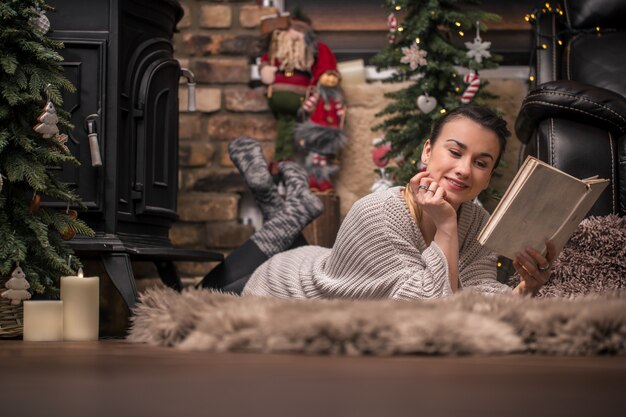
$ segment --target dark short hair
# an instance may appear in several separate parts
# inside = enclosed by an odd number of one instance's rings
[[[490,109],[488,108],[476,105],[463,105],[451,111],[433,123],[430,139],[432,145],[439,136],[444,125],[449,122],[457,119],[463,117],[467,118],[477,123],[483,127],[492,131],[498,136],[500,147],[500,152],[494,164],[494,169],[497,167],[505,150],[507,139],[511,134],[507,127],[507,122]]]

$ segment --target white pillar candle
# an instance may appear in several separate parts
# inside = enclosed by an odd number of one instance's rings
[[[24,317],[23,328],[23,341],[62,341],[64,336],[63,333],[63,301],[58,301],[37,300],[35,301],[23,301],[23,308]]]
[[[64,339],[70,341],[85,341],[98,339],[99,323],[99,277],[83,277],[82,270],[79,270],[78,276],[67,276],[61,277],[61,297],[63,304]]]

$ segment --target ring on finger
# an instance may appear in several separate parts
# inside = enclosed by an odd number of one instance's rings
[[[428,187],[424,185],[419,185],[418,187],[418,191],[419,189],[428,190]]]
[[[432,192],[434,195],[436,191],[431,189],[427,189],[426,192]]]
[[[551,266],[549,263],[545,266],[539,266],[538,264],[537,270],[541,272],[545,272],[549,270]]]

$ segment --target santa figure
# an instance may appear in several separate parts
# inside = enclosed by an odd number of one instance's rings
[[[336,162],[336,157],[340,149],[345,145],[347,138],[343,130],[345,115],[345,109],[341,92],[339,88],[340,75],[335,69],[324,72],[320,77],[317,86],[311,90],[309,96],[302,105],[301,112],[309,116],[307,121],[297,125],[295,133],[296,141],[306,152],[305,164],[309,173],[309,184],[311,189],[323,192],[334,189],[331,178],[338,170]]]
[[[277,134],[275,156],[275,161],[292,159],[294,155],[294,130],[297,122],[298,112],[306,96],[307,91],[318,83],[320,76],[328,70],[336,69],[336,58],[328,46],[317,39],[311,27],[310,19],[296,11],[293,15],[287,16],[283,15],[266,19],[261,26],[263,34],[271,33],[269,51],[262,56],[260,71],[261,81],[268,86],[268,95],[269,105],[277,120]]]

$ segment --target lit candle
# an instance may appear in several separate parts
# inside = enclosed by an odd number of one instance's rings
[[[23,328],[23,341],[59,341],[63,340],[63,301],[54,301],[38,300],[36,301],[23,301],[23,308],[24,319]]]
[[[63,304],[64,340],[75,341],[97,340],[99,328],[99,277],[84,277],[81,269],[79,269],[78,276],[67,276],[61,277],[61,297]]]

